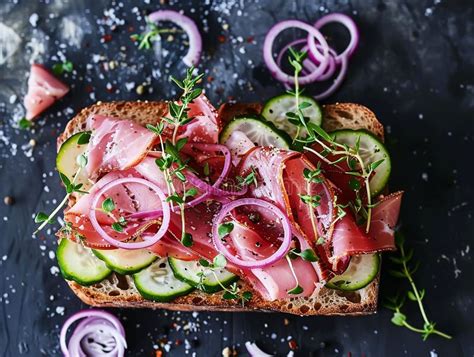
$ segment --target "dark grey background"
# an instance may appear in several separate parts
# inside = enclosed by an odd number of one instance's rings
[[[175,339],[192,341],[188,354],[194,352],[199,356],[219,356],[225,346],[235,346],[244,354],[243,342],[254,339],[267,352],[285,355],[289,350],[287,339],[295,339],[300,346],[295,355],[330,356],[430,356],[473,356],[473,264],[470,252],[474,230],[472,217],[474,70],[474,10],[472,1],[420,0],[406,1],[255,1],[231,0],[227,2],[211,1],[136,2],[90,1],[1,1],[0,22],[14,30],[19,36],[18,50],[0,67],[0,197],[10,195],[16,200],[13,206],[0,205],[0,355],[58,355],[58,330],[66,317],[84,307],[57,273],[53,229],[33,238],[32,214],[39,210],[51,210],[63,193],[54,169],[56,135],[79,109],[98,100],[170,98],[174,93],[168,83],[168,73],[179,75],[184,69],[179,59],[185,48],[162,41],[169,54],[163,58],[164,51],[138,51],[127,37],[143,29],[145,13],[161,8],[182,9],[198,22],[203,35],[205,55],[200,68],[214,79],[206,84],[207,94],[216,105],[231,96],[238,100],[260,101],[282,91],[282,86],[272,79],[262,61],[262,45],[265,32],[278,20],[296,18],[312,22],[327,12],[339,11],[352,15],[360,27],[361,43],[351,62],[347,80],[331,101],[351,101],[364,104],[373,109],[386,127],[393,160],[392,188],[407,190],[401,217],[402,228],[422,264],[416,280],[427,289],[426,304],[429,314],[439,327],[455,336],[451,342],[435,337],[424,343],[418,335],[391,325],[390,312],[381,307],[377,315],[365,317],[295,317],[278,314],[172,313],[161,311],[115,311],[124,321],[128,336],[130,356],[151,356],[160,339],[167,338],[173,343],[169,355],[185,356],[185,343],[175,347]],[[22,114],[21,100],[25,92],[29,63],[31,59],[49,66],[62,60],[63,56],[74,62],[75,72],[62,77],[73,88],[68,95],[42,116],[35,130],[30,133],[13,128],[14,123]],[[382,296],[397,290],[398,282],[383,273]],[[148,92],[139,97],[131,83],[144,83]],[[408,316],[417,324],[421,323],[413,305],[408,308]],[[103,64],[116,59],[119,68],[106,71]],[[1,27],[0,39],[7,36],[10,44],[15,40]],[[38,144],[31,150],[27,145],[32,137]],[[111,35],[111,42],[100,43],[103,35]],[[194,327],[184,333],[183,325]]]

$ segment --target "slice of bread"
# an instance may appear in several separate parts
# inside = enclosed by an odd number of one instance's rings
[[[296,298],[274,301],[266,301],[254,291],[252,299],[243,306],[234,300],[227,300],[222,298],[222,293],[208,294],[196,290],[185,296],[179,297],[168,303],[155,302],[144,299],[137,290],[131,277],[113,273],[110,277],[99,283],[88,287],[83,286],[71,281],[67,282],[73,291],[85,304],[100,307],[157,308],[186,311],[275,311],[305,316],[314,315],[364,315],[376,312],[379,286],[379,276],[364,288],[354,292],[345,292],[324,288],[320,289],[314,296],[307,298]],[[167,112],[167,102],[115,102],[103,103],[99,102],[89,107],[84,109],[68,123],[64,132],[57,139],[58,148],[70,136],[85,129],[86,118],[91,114],[100,114],[120,118],[134,120],[143,125],[149,123],[153,124]],[[322,126],[328,131],[345,128],[370,130],[382,139],[384,134],[383,127],[372,112],[367,108],[357,104],[347,103],[343,103],[324,106],[325,121]],[[238,115],[253,114],[259,114],[261,110],[261,104],[225,104],[220,107],[219,114],[224,122],[229,120]],[[244,291],[252,291],[251,287],[242,280],[238,283]],[[75,203],[73,198],[68,205]]]

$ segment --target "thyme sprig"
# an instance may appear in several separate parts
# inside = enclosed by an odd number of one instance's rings
[[[59,172],[60,178],[64,185],[66,190],[66,195],[56,208],[49,215],[43,212],[38,212],[34,219],[35,223],[41,223],[39,227],[35,231],[33,234],[35,234],[42,230],[47,224],[53,223],[52,219],[57,215],[63,206],[67,203],[70,196],[75,192],[85,194],[89,193],[81,189],[83,185],[82,183],[76,184],[77,179],[82,170],[86,167],[87,163],[87,158],[84,153],[77,157],[76,162],[78,165],[78,169],[75,174],[72,181],[65,175]]]
[[[185,78],[181,81],[173,77],[170,79],[183,91],[178,101],[172,101],[168,103],[169,115],[162,118],[163,120],[155,126],[151,125],[147,125],[148,129],[158,136],[160,142],[161,152],[161,157],[155,160],[157,165],[164,175],[168,192],[167,200],[173,204],[177,205],[179,209],[181,218],[181,241],[184,246],[188,247],[193,244],[193,239],[191,234],[186,231],[185,206],[186,202],[197,194],[197,188],[186,189],[187,180],[183,170],[190,169],[181,157],[180,152],[187,142],[187,138],[177,139],[178,133],[180,127],[189,123],[193,118],[188,116],[189,108],[189,104],[195,99],[200,96],[202,92],[202,88],[195,88],[196,84],[202,79],[203,74],[194,75],[194,68],[192,67],[187,70]],[[171,126],[173,131],[171,140],[164,140],[163,134],[165,127],[165,122]],[[177,178],[182,185],[182,189],[179,193],[172,178]]]
[[[152,43],[158,40],[161,34],[166,33],[176,33],[180,31],[177,29],[162,29],[158,27],[155,23],[151,22],[147,22],[147,31],[141,34],[133,34],[129,37],[134,41],[139,41],[138,49],[147,49],[147,50],[152,48]]]
[[[296,51],[290,48],[290,56],[289,61],[294,69],[294,90],[287,93],[294,95],[296,108],[296,112],[290,112],[286,113],[288,120],[298,128],[294,141],[305,145],[304,149],[314,154],[323,161],[331,165],[336,165],[340,162],[345,161],[350,169],[344,173],[357,177],[363,180],[367,198],[367,204],[364,206],[359,194],[360,187],[352,180],[351,188],[356,191],[358,199],[355,206],[357,208],[356,213],[361,213],[366,222],[365,230],[369,233],[370,227],[373,204],[371,194],[369,181],[376,168],[385,160],[383,159],[369,163],[365,163],[360,152],[360,136],[353,147],[343,144],[337,142],[335,137],[329,134],[318,125],[309,121],[309,118],[305,117],[302,110],[309,107],[313,104],[306,102],[300,103],[300,95],[302,91],[300,90],[298,77],[302,69],[302,63],[306,56],[306,52],[302,52]],[[307,145],[313,143],[317,143],[323,148],[323,152],[318,152]],[[341,156],[332,162],[326,157],[330,155]],[[306,133],[306,137],[299,137],[302,128]],[[311,204],[315,201],[307,201]]]
[[[428,318],[423,302],[426,293],[425,289],[419,289],[415,283],[413,276],[419,267],[419,263],[411,264],[414,252],[413,249],[406,250],[405,245],[405,238],[401,233],[396,233],[396,245],[398,249],[398,256],[390,256],[389,259],[398,267],[389,271],[392,276],[407,280],[409,284],[410,288],[404,296],[399,294],[385,299],[384,306],[393,311],[393,315],[391,322],[397,326],[404,327],[412,331],[422,335],[423,341],[432,335],[437,335],[450,340],[451,336],[436,329],[436,323]],[[416,302],[423,321],[423,327],[417,327],[407,321],[407,316],[402,312],[402,308],[406,302],[406,298],[414,302]]]
[[[200,266],[204,268],[204,269],[196,274],[200,277],[198,284],[198,288],[205,291],[204,281],[207,274],[212,274],[214,278],[222,289],[224,290],[223,298],[227,300],[237,300],[241,302],[243,307],[253,296],[250,291],[244,291],[242,292],[236,281],[227,287],[221,282],[215,271],[217,269],[224,269],[227,265],[227,260],[222,254],[218,254],[220,255],[215,256],[212,262],[210,262],[204,259],[200,259],[199,262]]]

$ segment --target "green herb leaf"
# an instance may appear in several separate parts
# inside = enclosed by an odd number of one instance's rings
[[[191,247],[193,244],[193,238],[191,234],[186,232],[182,237],[181,242],[185,247]]]
[[[407,294],[408,298],[412,301],[417,301],[417,299],[415,295],[412,291],[408,291]]]
[[[187,142],[188,140],[188,138],[183,138],[179,139],[176,143],[176,148],[178,151],[182,151],[181,150]]]
[[[352,177],[351,177],[349,181],[349,186],[352,190],[357,191],[359,191],[361,187],[361,186],[360,182],[356,179]]]
[[[253,296],[252,292],[248,291],[246,291],[242,293],[242,300],[245,302],[250,301]]]
[[[33,122],[32,121],[25,118],[23,118],[19,120],[18,124],[20,129],[25,129],[23,130],[29,129],[33,126]]]
[[[42,212],[38,212],[34,219],[35,223],[41,223],[46,221],[50,218],[49,217],[46,213]]]
[[[398,312],[394,312],[393,316],[391,320],[392,323],[398,326],[404,326],[404,324],[406,321],[406,315],[405,315],[402,313]]]
[[[117,232],[122,233],[123,231],[123,226],[118,222],[114,222],[111,226],[112,229]]]
[[[370,164],[369,167],[371,171],[373,171],[381,164],[386,160],[384,159],[380,159],[382,160],[379,160]]]
[[[191,188],[185,192],[185,196],[187,197],[191,197],[196,196],[198,192],[196,188],[194,187]]]
[[[308,248],[308,249],[303,250],[299,255],[303,260],[311,262],[316,262],[319,260],[315,253],[312,249]]]
[[[229,300],[233,299],[237,299],[238,297],[237,295],[228,291],[226,291],[222,296],[224,299]]]
[[[210,263],[206,260],[201,258],[200,260],[199,258],[199,264],[204,267],[209,267],[210,265]]]
[[[227,261],[223,254],[219,254],[215,256],[213,260],[213,266],[216,268],[225,268],[226,264],[227,266]]]
[[[73,70],[73,64],[71,61],[67,61],[62,63],[57,63],[53,65],[52,69],[54,74],[56,75],[60,75],[64,73],[65,72],[72,72]]]
[[[218,230],[218,234],[221,239],[231,233],[234,228],[234,224],[231,222],[226,222],[228,223],[223,223],[219,225]]]
[[[115,208],[115,204],[112,198],[108,197],[110,198],[106,198],[102,203],[102,210],[107,213],[108,213],[112,212]]]
[[[302,110],[303,110],[312,106],[312,104],[308,102],[303,102],[299,104],[299,109]]]
[[[299,285],[298,285],[292,289],[288,291],[288,294],[296,295],[301,293],[305,290]]]
[[[209,163],[207,162],[204,163],[203,172],[204,176],[208,177],[210,174],[210,170]]]

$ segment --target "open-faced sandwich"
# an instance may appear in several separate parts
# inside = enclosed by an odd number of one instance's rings
[[[387,194],[386,184],[390,174],[390,157],[383,143],[385,130],[371,111],[358,104],[337,104],[321,107],[312,98],[293,93],[272,98],[264,104],[224,104],[217,111],[195,85],[199,79],[189,70],[185,80],[176,82],[183,92],[179,100],[168,102],[122,102],[98,103],[83,110],[70,121],[58,140],[57,169],[66,188],[64,224],[58,233],[59,241],[57,257],[61,272],[76,295],[89,305],[98,306],[165,308],[177,310],[236,311],[278,311],[301,315],[364,314],[376,311],[381,251],[394,249],[394,227],[397,222],[402,193]],[[40,213],[37,220],[47,223],[52,217]]]

